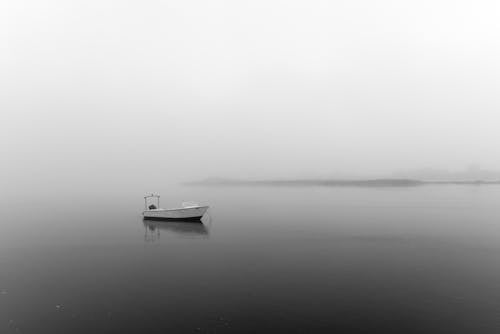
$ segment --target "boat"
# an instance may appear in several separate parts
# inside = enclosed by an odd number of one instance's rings
[[[144,197],[145,203],[145,208],[143,214],[144,219],[151,220],[164,220],[187,221],[201,221],[201,219],[208,209],[208,206],[201,206],[196,203],[190,202],[186,202],[182,203],[182,207],[176,208],[164,209],[160,208],[160,195],[151,194]],[[148,202],[151,198],[156,200],[157,205],[154,204],[148,205]]]

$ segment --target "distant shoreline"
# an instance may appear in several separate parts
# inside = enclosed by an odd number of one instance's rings
[[[294,179],[272,180],[249,180],[227,179],[210,179],[183,183],[186,185],[203,186],[270,186],[293,187],[309,187],[313,186],[332,187],[412,187],[428,185],[500,185],[500,180],[473,180],[451,181],[447,180],[439,181],[427,181],[411,179],[391,178],[378,178],[374,179],[351,179],[347,180],[327,179]]]

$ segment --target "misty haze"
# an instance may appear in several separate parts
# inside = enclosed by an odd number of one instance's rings
[[[2,0],[0,9],[0,333],[482,333],[500,332],[500,130],[500,7],[496,1],[289,0],[226,1]]]

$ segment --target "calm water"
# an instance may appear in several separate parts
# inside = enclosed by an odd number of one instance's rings
[[[431,186],[377,189],[357,188],[187,187],[177,186],[160,189],[164,206],[175,205],[185,199],[211,205],[210,217],[205,217],[201,226],[188,223],[155,223],[147,226],[141,218],[143,192],[125,193],[66,194],[63,198],[36,196],[32,198],[12,197],[0,201],[0,333],[257,333],[264,332],[301,333],[315,332],[362,333],[498,333],[500,329],[500,186]]]

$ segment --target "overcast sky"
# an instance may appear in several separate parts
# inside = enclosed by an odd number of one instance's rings
[[[325,177],[343,174],[384,174],[398,169],[427,167],[461,169],[472,163],[488,169],[500,169],[500,6],[497,0],[423,0],[415,1],[363,0],[329,1],[297,0],[208,1],[0,0],[0,147],[5,175],[38,178],[89,176],[138,177],[146,174],[178,181],[218,176],[247,178],[292,177]]]

